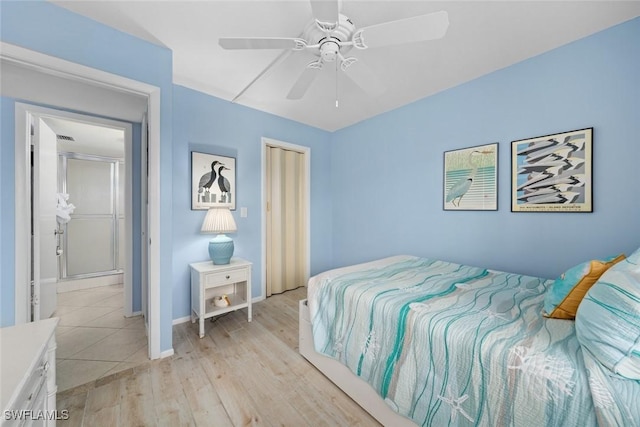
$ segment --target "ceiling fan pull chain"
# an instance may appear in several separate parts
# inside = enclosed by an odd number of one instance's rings
[[[337,109],[339,107],[338,94],[338,61],[336,61],[335,64],[335,99],[336,97],[335,105]]]

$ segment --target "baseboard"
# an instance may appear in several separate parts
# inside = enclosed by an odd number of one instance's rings
[[[186,323],[191,321],[191,316],[184,316],[186,317],[182,317],[175,319],[172,320],[172,325],[174,326],[179,324]],[[255,297],[257,298],[252,298],[252,304],[254,304],[265,299],[264,297]]]
[[[164,358],[172,356],[174,353],[174,351],[172,347],[171,349],[164,351],[160,353],[160,358]]]
[[[172,323],[173,326],[184,323],[190,322],[191,320],[191,316],[186,316],[184,317],[178,318],[173,320]]]
[[[123,283],[123,276],[122,272],[117,274],[113,274],[88,278],[72,280],[62,280],[57,282],[57,293],[62,293],[93,288],[114,285]]]

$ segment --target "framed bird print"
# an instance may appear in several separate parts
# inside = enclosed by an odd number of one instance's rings
[[[593,212],[592,187],[592,153],[593,127],[567,132],[514,141],[511,146],[512,181],[511,196],[511,212]]]
[[[227,207],[235,211],[236,201],[236,158],[203,153],[191,151],[191,169],[192,179],[191,210],[205,210],[211,207]]]
[[[448,151],[444,152],[444,173],[443,210],[497,210],[497,180],[498,158],[498,143],[489,144]]]

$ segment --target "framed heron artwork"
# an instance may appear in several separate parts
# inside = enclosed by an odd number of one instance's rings
[[[498,143],[483,145],[453,150],[444,152],[444,185],[443,210],[498,210],[497,195]]]
[[[593,212],[592,185],[592,155],[593,127],[578,130],[513,141],[511,147],[512,180],[511,197],[511,211],[516,212]]]
[[[235,210],[236,202],[236,158],[203,153],[191,151],[191,172],[192,176],[191,193],[191,210],[204,210],[214,207],[227,207],[232,210]]]

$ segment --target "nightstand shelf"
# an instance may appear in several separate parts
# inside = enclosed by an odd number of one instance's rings
[[[191,276],[191,317],[192,323],[199,319],[199,334],[200,338],[204,337],[204,320],[219,315],[240,309],[247,308],[249,323],[251,319],[252,314],[251,305],[251,262],[238,258],[232,258],[230,263],[225,265],[216,265],[209,261],[190,264]],[[214,305],[214,299],[225,295],[230,301],[230,305],[221,307]]]

